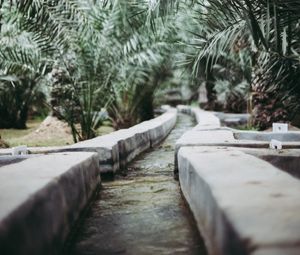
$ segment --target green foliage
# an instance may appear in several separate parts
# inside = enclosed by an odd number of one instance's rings
[[[283,1],[273,0],[262,1],[256,0],[206,0],[195,0],[189,5],[185,5],[186,1],[181,1],[178,12],[184,12],[193,17],[194,22],[190,22],[188,28],[191,32],[191,37],[183,41],[187,45],[191,45],[191,50],[187,52],[186,64],[190,66],[195,76],[204,76],[208,87],[212,87],[212,83],[219,79],[212,69],[216,64],[221,65],[230,70],[237,68],[232,65],[232,56],[245,50],[249,52],[244,59],[240,57],[239,65],[239,71],[251,85],[254,120],[254,124],[262,128],[266,128],[274,121],[282,121],[291,120],[293,116],[299,109],[300,90],[299,86],[300,68],[300,42],[299,38],[300,2],[296,0]],[[225,79],[231,83],[231,78]]]
[[[37,92],[49,81],[49,73],[52,73],[52,83],[51,102],[54,113],[65,119],[71,127],[75,141],[92,138],[103,121],[101,111],[105,107],[108,111],[116,128],[123,128],[152,117],[155,94],[162,84],[173,84],[189,88],[195,92],[190,95],[190,100],[194,99],[198,87],[202,84],[206,85],[209,107],[218,107],[217,96],[223,93],[225,101],[225,110],[240,112],[245,110],[245,106],[251,92],[254,114],[264,116],[255,123],[259,126],[267,125],[272,121],[291,119],[293,114],[299,109],[300,35],[300,4],[298,0],[281,1],[277,0],[260,1],[256,0],[150,0],[146,1],[130,0],[96,0],[92,1],[76,0],[54,0],[13,1],[0,1],[1,14],[0,63],[1,107],[2,115],[12,116],[5,122],[10,123],[21,111],[21,104],[27,113]],[[11,105],[17,106],[16,97],[21,103],[13,114]]]
[[[54,113],[68,122],[72,129],[74,141],[82,140],[94,137],[103,120],[100,112],[104,106],[109,110],[116,126],[123,127],[125,122],[129,122],[126,126],[130,125],[153,116],[152,102],[154,92],[161,82],[169,76],[168,65],[164,59],[171,51],[172,47],[167,41],[175,31],[172,24],[153,16],[149,18],[154,10],[148,11],[149,4],[147,2],[119,0],[113,1],[82,1],[78,0],[56,1],[13,1],[2,6],[2,10],[6,18],[4,23],[11,24],[25,36],[31,46],[25,49],[20,42],[11,46],[6,42],[2,42],[6,49],[1,51],[3,63],[1,69],[6,70],[1,79],[18,78],[28,72],[34,76],[37,85],[37,79],[44,77],[52,69],[51,75],[52,89],[50,102]],[[46,66],[44,71],[32,63]],[[162,28],[155,32],[151,30],[154,26]],[[32,79],[27,75],[25,80]],[[145,104],[146,99],[149,104]]]
[[[26,123],[29,112],[38,99],[44,98],[43,91],[41,88],[41,84],[45,84],[46,82],[44,78],[46,73],[49,71],[49,65],[51,61],[42,56],[41,52],[36,47],[29,34],[23,31],[14,23],[12,23],[11,17],[14,13],[13,12],[9,15],[5,15],[1,18],[5,21],[1,28],[0,49],[0,127],[11,128],[26,128]],[[15,16],[14,22],[18,21],[19,16]],[[3,8],[5,14],[9,11]]]

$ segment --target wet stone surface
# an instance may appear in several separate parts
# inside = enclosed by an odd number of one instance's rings
[[[129,165],[126,173],[116,176],[114,181],[103,182],[103,188],[77,232],[75,237],[68,249],[67,254],[140,254],[195,254],[202,255],[206,254],[205,249],[191,214],[181,195],[178,182],[173,179],[174,157],[174,148],[176,140],[186,131],[194,125],[191,117],[184,115],[179,115],[176,127],[162,144],[139,158]]]

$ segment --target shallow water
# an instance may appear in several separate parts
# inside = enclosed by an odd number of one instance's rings
[[[202,255],[206,254],[204,246],[190,212],[181,195],[178,182],[173,179],[174,157],[174,146],[177,139],[186,131],[194,125],[191,117],[184,115],[179,115],[176,126],[164,142],[153,150],[144,154],[129,165],[127,171],[121,175],[117,175],[114,181],[103,182],[103,188],[96,200],[92,205],[85,219],[76,232],[75,238],[71,242],[66,253],[74,255],[109,254],[194,254]]]

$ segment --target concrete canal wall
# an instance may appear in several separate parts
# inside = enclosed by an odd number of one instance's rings
[[[0,168],[0,250],[2,255],[12,255],[29,254],[33,255],[48,254],[58,254],[67,235],[72,225],[78,218],[80,213],[92,197],[94,192],[100,184],[98,157],[95,153],[80,152],[78,153],[69,153],[31,156],[27,158],[23,156],[14,158],[16,163],[11,163]],[[6,160],[2,156],[0,162]]]
[[[216,116],[210,112],[203,113],[200,109],[185,111],[195,115],[198,125],[192,130],[187,132],[177,141],[175,160],[182,192],[190,207],[196,220],[198,228],[203,236],[210,255],[230,255],[234,254],[273,255],[283,254],[288,255],[300,254],[300,218],[299,214],[300,204],[299,196],[300,192],[300,132],[275,133],[271,132],[241,131],[225,127],[218,126],[217,121],[213,120]],[[279,139],[282,143],[282,150],[272,150],[268,148],[271,139]]]

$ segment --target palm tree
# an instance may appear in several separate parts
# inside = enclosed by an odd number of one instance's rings
[[[36,96],[42,95],[42,85],[46,82],[44,78],[49,69],[51,62],[36,46],[35,42],[31,40],[29,34],[21,30],[16,24],[19,20],[19,17],[15,14],[13,9],[8,10],[8,5],[2,6],[2,20],[0,46],[0,125],[3,128],[25,128],[29,110],[34,101]]]
[[[252,76],[251,85],[252,89],[253,119],[254,124],[263,129],[269,126],[274,121],[280,121],[291,120],[299,108],[299,76],[299,67],[300,41],[299,35],[300,3],[296,0],[283,1],[279,0],[269,0],[265,1],[253,0],[228,0],[224,1],[218,0],[197,0],[190,1],[193,5],[194,15],[198,21],[199,27],[196,37],[198,40],[195,45],[199,52],[194,55],[194,70],[198,70],[202,66],[204,61],[207,68],[207,74],[210,73],[208,68],[219,62],[220,59],[224,58],[224,53],[231,54],[240,40],[247,41],[251,51],[252,69]],[[163,5],[160,1],[155,1],[157,9],[170,7],[170,1],[166,1]],[[179,8],[186,8],[185,5],[180,4]]]
[[[121,119],[129,115],[137,116],[135,122],[145,118],[139,109],[144,98],[151,99],[153,93],[163,76],[165,71],[161,71],[160,67],[164,66],[163,55],[170,51],[168,46],[164,41],[171,32],[170,27],[163,29],[161,33],[151,33],[148,29],[157,23],[152,20],[147,23],[147,12],[148,4],[135,1],[118,0],[114,1],[83,1],[79,0],[67,1],[11,1],[10,8],[11,12],[10,19],[14,21],[21,31],[25,31],[35,46],[37,52],[51,60],[53,84],[52,95],[57,97],[51,99],[54,112],[68,122],[72,129],[74,141],[92,138],[95,134],[95,130],[101,123],[99,112],[103,106],[120,111],[115,115],[115,119]],[[124,107],[128,92],[133,92],[134,98],[128,109]],[[23,53],[25,57],[16,60],[17,65],[22,60],[26,66],[28,58]],[[6,68],[8,63],[4,63],[2,68]],[[38,72],[42,77],[45,73]],[[152,115],[152,109],[149,109],[150,115]]]

